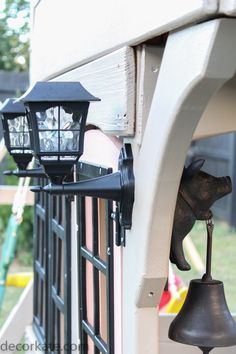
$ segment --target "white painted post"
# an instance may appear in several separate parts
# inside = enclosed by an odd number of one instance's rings
[[[140,151],[138,150],[135,141],[133,145],[135,153],[135,199],[132,230],[127,233],[127,244],[123,251],[123,354],[159,354],[158,321],[158,312],[156,308],[161,296],[168,272],[168,262],[173,218],[178,187],[187,150],[196,126],[211,96],[226,82],[235,74],[236,64],[236,50],[235,46],[236,28],[236,20],[228,19],[217,19],[177,31],[169,35],[162,62]]]

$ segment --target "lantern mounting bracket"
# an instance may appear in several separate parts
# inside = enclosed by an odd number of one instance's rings
[[[130,144],[124,144],[121,150],[119,158],[118,171],[107,175],[83,181],[71,183],[62,183],[61,185],[55,184],[50,184],[42,188],[37,186],[30,189],[35,192],[43,191],[51,194],[62,195],[72,195],[87,196],[115,201],[118,203],[119,215],[119,225],[125,229],[131,229],[132,212],[134,200],[134,185],[133,162],[133,158],[131,146]]]

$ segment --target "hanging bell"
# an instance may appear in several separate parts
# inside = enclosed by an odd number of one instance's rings
[[[226,347],[236,345],[236,324],[231,315],[226,302],[224,291],[224,286],[222,282],[217,280],[213,280],[211,276],[211,261],[212,239],[213,223],[207,224],[208,232],[207,261],[206,273],[202,279],[196,279],[191,281],[186,299],[180,311],[171,324],[169,330],[169,338],[179,343],[197,346],[205,354],[209,353],[214,347]]]
[[[226,302],[223,283],[221,281],[213,280],[208,281],[200,280],[192,280],[190,284],[188,293],[184,304],[182,308],[171,324],[169,330],[169,338],[177,342],[185,344],[197,346],[207,353],[214,347],[224,347],[236,345],[236,325],[231,315]]]

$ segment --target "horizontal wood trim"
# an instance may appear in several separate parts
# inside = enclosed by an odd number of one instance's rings
[[[95,125],[108,134],[114,134],[122,136],[129,136],[134,134],[135,97],[135,54],[133,49],[129,47],[125,47],[120,50],[76,69],[72,70],[65,74],[58,76],[54,81],[78,81],[90,92],[102,100],[99,102],[91,102],[87,120],[87,124]]]

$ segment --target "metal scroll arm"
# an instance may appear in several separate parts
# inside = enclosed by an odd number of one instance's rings
[[[111,200],[119,202],[120,216],[120,225],[127,229],[131,229],[132,219],[132,212],[134,200],[134,185],[133,162],[133,158],[131,146],[130,144],[124,144],[121,150],[119,158],[118,172],[95,178],[73,183],[64,183],[59,185],[55,184],[49,184],[42,188],[38,186],[31,188],[32,191],[37,192],[43,191],[55,195],[72,195],[87,196]]]

